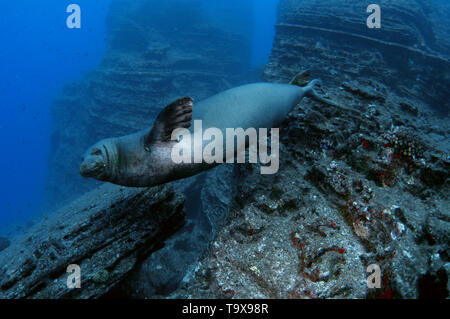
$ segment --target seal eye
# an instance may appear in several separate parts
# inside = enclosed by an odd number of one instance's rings
[[[101,151],[98,149],[94,149],[93,151],[92,149],[91,155],[96,155],[97,156],[102,155]]]

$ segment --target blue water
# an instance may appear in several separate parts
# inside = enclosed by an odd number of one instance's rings
[[[276,22],[276,11],[278,3],[278,0],[253,0],[254,4],[253,9],[253,41],[252,62],[255,67],[260,67],[266,64],[268,60],[272,47],[275,30],[274,25]]]
[[[63,1],[45,0],[33,2],[26,0],[2,2],[2,17],[0,21],[0,68],[1,72],[0,85],[1,108],[2,114],[0,121],[0,147],[2,151],[0,161],[1,200],[0,205],[0,235],[10,231],[34,216],[39,209],[45,184],[51,127],[50,110],[52,99],[58,95],[62,86],[82,77],[85,72],[95,69],[102,57],[107,42],[105,20],[111,0],[94,1],[90,0]],[[260,68],[266,63],[272,46],[276,13],[277,0],[253,0],[253,16],[247,18],[252,20],[253,27],[252,38],[253,46],[252,65]],[[82,9],[82,29],[69,29],[66,25],[67,16],[66,7],[71,3],[77,3]]]
[[[52,99],[57,95],[63,84],[81,77],[84,73],[96,67],[100,60],[105,46],[105,18],[110,0],[95,1],[87,0],[76,0],[82,8],[82,20],[86,27],[79,29],[68,29],[65,22],[69,14],[66,11],[67,1],[44,0],[33,2],[26,0],[2,2],[2,17],[0,21],[0,41],[2,45],[0,52],[0,90],[2,115],[0,121],[0,147],[2,154],[0,161],[1,198],[0,207],[0,231],[6,224],[17,223],[28,219],[38,210],[45,184],[50,130],[50,107]]]

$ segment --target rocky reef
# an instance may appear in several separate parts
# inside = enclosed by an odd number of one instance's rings
[[[164,241],[183,226],[185,222],[184,199],[170,187],[158,187],[150,189],[132,189],[109,185],[105,185],[79,198],[46,218],[18,238],[14,238],[13,244],[0,254],[0,299],[7,298],[96,298],[107,295],[136,265],[157,250],[164,246]],[[68,289],[67,284],[69,275],[67,270],[69,265],[76,265],[80,267],[81,289]]]
[[[4,250],[5,249],[10,246],[10,242],[8,238],[4,237],[0,237],[0,251]]]
[[[270,59],[263,72],[267,81],[286,82],[301,70],[310,69],[313,77],[321,77],[325,83],[321,92],[338,105],[330,106],[306,99],[286,119],[281,128],[280,172],[272,176],[261,176],[258,168],[241,167],[230,220],[211,245],[209,253],[185,279],[182,286],[170,297],[259,298],[448,298],[450,216],[448,194],[450,189],[449,120],[441,114],[448,112],[448,99],[443,99],[448,85],[448,45],[445,41],[437,43],[437,23],[417,27],[416,23],[430,20],[428,8],[422,1],[383,3],[385,22],[382,30],[372,34],[361,19],[366,9],[357,2],[338,5],[341,1],[298,1],[282,0],[280,4],[276,38]],[[368,288],[369,265],[377,265],[381,270],[381,288]],[[394,56],[401,57],[401,61],[393,61]]]
[[[244,175],[236,194],[231,221],[219,234],[211,248],[210,255],[198,265],[195,279],[177,292],[183,297],[189,296],[251,298],[407,298],[427,297],[420,284],[422,276],[432,279],[443,297],[447,296],[449,226],[448,201],[450,163],[445,154],[427,147],[424,155],[416,160],[420,163],[412,167],[408,158],[388,154],[396,154],[395,147],[372,128],[389,119],[388,112],[369,118],[364,113],[307,102],[288,119],[283,130],[283,149],[280,155],[282,168],[277,175],[264,177],[255,168]],[[381,289],[368,289],[366,268],[372,264],[379,265],[383,273]],[[345,101],[355,107],[362,102],[359,98],[338,90],[334,94],[335,101],[347,95]],[[334,120],[323,122],[317,120],[326,117]]]
[[[442,113],[447,115],[450,108],[447,85],[450,80],[450,44],[445,32],[446,28],[438,16],[442,10],[448,10],[448,5],[440,1],[403,0],[397,1],[378,1],[377,4],[381,7],[382,25],[380,29],[371,29],[366,26],[367,4],[360,2],[345,2],[338,0],[298,1],[292,0],[280,2],[278,21],[276,25],[277,31],[272,58],[265,72],[266,79],[273,81],[287,80],[293,75],[293,71],[307,67],[317,71],[324,81],[338,85],[347,80],[358,78],[376,79],[401,95],[416,98]],[[269,71],[281,66],[283,69],[273,74]]]
[[[184,192],[186,199],[185,203],[186,211],[186,223],[184,228],[167,240],[164,247],[154,253],[140,264],[120,285],[116,286],[111,295],[124,296],[134,298],[165,298],[169,296],[182,284],[197,265],[197,263],[207,252],[211,242],[215,239],[219,231],[229,222],[231,206],[239,179],[239,175],[233,172],[233,165],[224,165],[196,177],[175,183],[174,188]]]

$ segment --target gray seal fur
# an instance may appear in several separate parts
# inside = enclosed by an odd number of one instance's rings
[[[217,163],[209,164],[205,162],[199,163],[173,163],[170,152],[177,141],[171,141],[171,134],[175,128],[189,128],[193,134],[192,120],[202,120],[203,130],[214,127],[219,129],[225,134],[226,128],[241,128],[245,130],[249,128],[269,128],[277,127],[294,107],[299,104],[303,97],[307,96],[328,104],[335,104],[321,97],[314,91],[314,87],[320,80],[314,80],[303,88],[296,84],[298,76],[289,84],[259,83],[248,84],[227,90],[197,103],[193,107],[193,100],[188,97],[177,100],[162,110],[155,121],[151,130],[146,129],[136,133],[121,137],[104,139],[89,148],[80,167],[80,175],[120,185],[134,187],[149,187],[192,176],[218,165]]]

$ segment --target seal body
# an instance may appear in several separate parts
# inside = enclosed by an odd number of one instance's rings
[[[276,127],[296,105],[300,102],[304,95],[304,89],[295,85],[283,84],[261,83],[254,83],[241,86],[219,93],[196,104],[193,110],[193,120],[202,120],[203,128],[215,127],[220,129],[225,133],[225,128],[269,128]]]
[[[308,86],[304,87],[288,84],[256,83],[241,86],[227,90],[197,103],[193,107],[193,100],[189,98],[180,99],[168,106],[159,114],[151,130],[146,129],[131,135],[103,140],[91,147],[86,154],[80,168],[80,175],[125,186],[142,187],[153,186],[194,175],[218,165],[217,163],[176,163],[172,160],[171,152],[177,141],[171,140],[171,134],[175,128],[189,128],[193,135],[195,134],[190,121],[201,120],[203,129],[216,128],[223,132],[224,136],[226,128],[241,128],[245,130],[249,128],[270,128],[277,127],[285,117],[301,100],[306,95],[312,96],[314,81]]]

